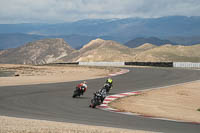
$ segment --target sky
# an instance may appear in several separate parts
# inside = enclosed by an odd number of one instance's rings
[[[26,23],[59,23],[75,21],[85,19],[101,19],[124,18],[135,17],[146,18],[154,18],[166,16],[173,16],[177,15],[184,16],[200,16],[200,0],[0,0],[0,23],[3,24]]]

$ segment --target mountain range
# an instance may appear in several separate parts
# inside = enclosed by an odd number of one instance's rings
[[[200,17],[198,16],[191,17],[181,16],[167,16],[169,17],[153,18],[137,18],[115,19],[94,19],[82,20],[74,22],[71,22],[56,24],[0,24],[0,49],[15,48],[21,45],[37,40],[48,38],[62,38],[70,44],[74,48],[78,49],[92,40],[97,38],[101,38],[105,40],[113,40],[118,42],[122,44],[126,44],[131,40],[144,38],[147,39],[151,37],[156,37],[161,40],[169,41],[173,44],[191,45],[200,43]],[[148,41],[144,43],[149,43]]]
[[[43,64],[57,62],[71,62],[84,61],[88,62],[95,61],[135,61],[158,62],[179,61],[200,62],[200,54],[199,50],[200,48],[200,44],[189,46],[176,45],[166,44],[161,46],[157,46],[149,43],[147,43],[135,48],[130,48],[126,46],[115,41],[99,39],[99,38],[91,41],[78,50],[71,48],[69,44],[64,41],[64,39],[57,38],[55,39],[45,39],[28,43],[24,45],[17,48],[9,49],[0,51],[0,63],[15,64]]]
[[[126,38],[130,38],[127,40],[133,39],[133,37],[150,36],[155,36],[159,37],[166,36],[188,36],[199,35],[200,21],[200,17],[198,16],[189,17],[183,16],[167,16],[169,17],[153,18],[137,18],[115,19],[94,19],[82,20],[74,22],[70,22],[57,24],[0,24],[0,33],[25,33],[43,35],[68,35],[75,34],[93,36],[98,36],[96,37],[104,36],[108,36]]]
[[[0,36],[0,50],[12,48],[16,48],[25,44],[29,42],[31,42],[43,39],[54,38],[62,38],[67,42],[69,43],[71,47],[78,50],[86,44],[95,39],[100,38],[104,39],[105,40],[112,40],[116,41],[117,39],[107,36],[99,37],[83,35],[69,35],[51,36],[33,35],[21,33],[7,33],[5,34],[1,33]],[[147,43],[156,44],[154,45],[160,46],[165,44],[180,45],[191,46],[189,45],[199,44],[200,42],[200,37],[196,36],[192,37],[169,37],[168,39],[164,39],[156,37],[138,37],[129,41],[123,44],[131,48],[134,48],[144,44]]]

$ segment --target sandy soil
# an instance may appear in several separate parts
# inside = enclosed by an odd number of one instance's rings
[[[200,81],[195,81],[197,82],[188,83],[180,85],[177,85],[160,89],[157,89],[149,91],[142,92],[142,94],[137,96],[132,96],[124,98],[119,99],[115,101],[110,104],[113,108],[116,108],[122,111],[128,112],[132,112],[144,115],[159,117],[190,122],[200,122]]]
[[[111,73],[115,72],[120,70],[117,68],[113,69],[104,67],[94,67],[96,68],[89,67],[69,66],[63,65],[45,66],[41,66],[21,65],[1,64],[0,65],[0,71],[13,71],[18,76],[4,77],[0,77],[0,86],[5,86],[20,85],[35,84],[48,83],[65,82],[90,79],[104,77]]]
[[[19,118],[8,117],[0,116],[0,133],[148,133],[144,131],[134,130],[129,130],[116,128],[112,128],[99,126],[93,126],[78,124],[67,123],[57,122],[48,121],[40,120],[23,119]]]

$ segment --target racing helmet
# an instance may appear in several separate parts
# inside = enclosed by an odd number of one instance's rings
[[[108,78],[107,81],[108,83],[112,83],[112,79],[110,78]]]

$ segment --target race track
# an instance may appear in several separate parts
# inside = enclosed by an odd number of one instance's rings
[[[80,82],[58,83],[51,84],[31,85],[22,86],[4,87],[0,87],[0,115],[8,116],[12,116],[24,118],[29,118],[46,120],[66,122],[75,123],[104,126],[124,128],[141,130],[162,132],[177,133],[200,133],[200,125],[196,124],[175,122],[171,121],[159,120],[146,118],[138,116],[132,116],[109,112],[97,109],[92,109],[88,107],[89,104],[94,92],[103,86],[104,81],[105,83],[105,77],[100,79],[88,80],[88,89],[84,96],[80,98],[73,99],[72,96],[75,86]],[[169,68],[127,68],[131,71],[125,74],[113,77],[114,85],[113,90],[111,90],[111,94],[127,92],[130,91],[136,91],[156,87],[158,87],[196,80],[200,80],[200,71]]]

